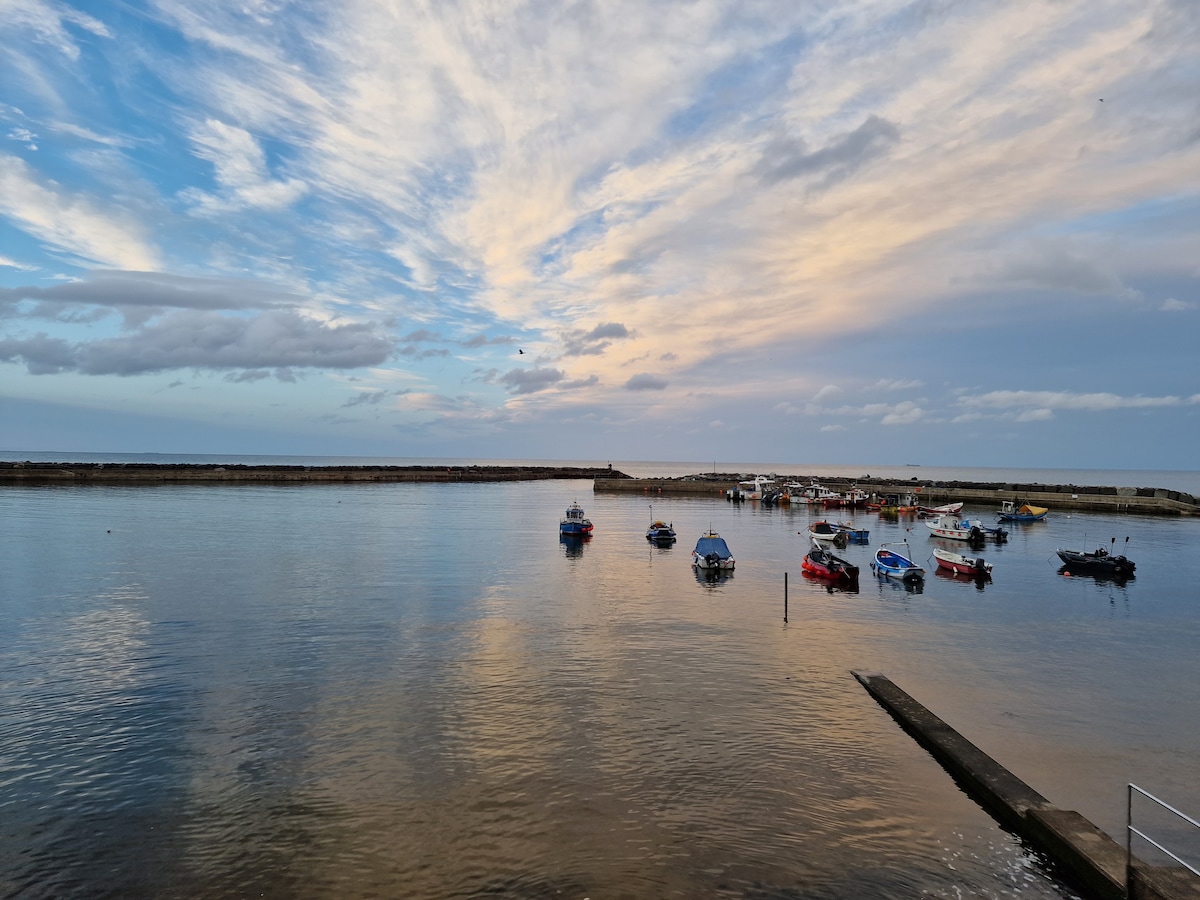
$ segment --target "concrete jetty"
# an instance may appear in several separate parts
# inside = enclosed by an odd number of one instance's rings
[[[853,675],[885,710],[947,770],[957,783],[1004,827],[1032,842],[1056,863],[1074,885],[1099,900],[1200,900],[1200,879],[1185,870],[1153,866],[1127,856],[1127,850],[1076,811],[1059,809],[881,674],[854,671]]]
[[[91,484],[125,484],[129,485],[262,483],[281,484],[377,482],[490,482],[553,479],[618,480],[629,477],[608,468],[557,466],[388,466],[384,465],[310,466],[210,464],[33,462],[0,462],[0,485]]]
[[[878,495],[914,493],[922,505],[933,506],[959,501],[993,506],[996,510],[1006,500],[1046,507],[1054,512],[1069,510],[1156,515],[1200,516],[1200,500],[1187,493],[1160,488],[969,482],[912,481],[908,482],[867,477],[855,479],[822,477],[821,483],[832,490],[842,492],[854,486]],[[676,478],[626,478],[595,481],[595,492],[641,493],[654,495],[724,499],[726,492],[747,476],[734,473],[717,473]],[[775,480],[780,486],[786,482],[809,483],[809,476],[775,475]]]

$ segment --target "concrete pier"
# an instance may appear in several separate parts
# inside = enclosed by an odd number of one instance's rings
[[[881,674],[855,671],[854,676],[885,710],[948,771],[958,784],[1003,826],[1027,839],[1051,858],[1077,887],[1098,900],[1200,900],[1200,880],[1184,870],[1151,866],[1134,859],[1127,878],[1127,850],[1076,811],[1060,810]]]
[[[312,466],[205,464],[0,462],[0,486],[19,484],[166,484],[293,483],[297,484],[371,482],[487,482],[556,479],[616,480],[628,477],[607,468],[555,466]]]
[[[1018,483],[908,482],[863,478],[852,481],[848,479],[822,478],[821,483],[835,491],[842,492],[854,484],[866,491],[880,495],[914,492],[922,505],[934,506],[957,501],[985,505],[998,510],[1002,501],[1011,500],[1049,508],[1052,513],[1069,510],[1156,515],[1200,515],[1200,500],[1189,494],[1160,488],[1026,484]],[[640,479],[630,478],[596,480],[595,492],[640,493],[650,495],[725,498],[725,492],[745,476],[729,473],[679,478]],[[788,480],[807,484],[809,476],[780,476],[775,477],[780,486]]]

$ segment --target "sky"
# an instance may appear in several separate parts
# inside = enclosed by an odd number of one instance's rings
[[[0,0],[0,449],[529,459],[726,460],[1138,469],[1200,469],[1200,4],[1192,0],[790,0],[751,2],[408,0],[137,0],[82,3]]]

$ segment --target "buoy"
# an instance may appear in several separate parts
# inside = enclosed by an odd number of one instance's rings
[[[1071,573],[1068,571],[1066,571],[1063,573],[1064,577],[1071,577]]]

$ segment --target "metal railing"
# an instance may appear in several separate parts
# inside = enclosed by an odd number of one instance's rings
[[[1133,797],[1135,791],[1195,828],[1200,829],[1200,823],[1136,785],[1129,782],[1127,794],[1127,827],[1126,842],[1127,858],[1126,865],[1127,873],[1131,872],[1133,859],[1132,850],[1132,842],[1135,835],[1148,843],[1177,863],[1196,875],[1200,877],[1200,868],[1187,862],[1181,857],[1133,825]]]

